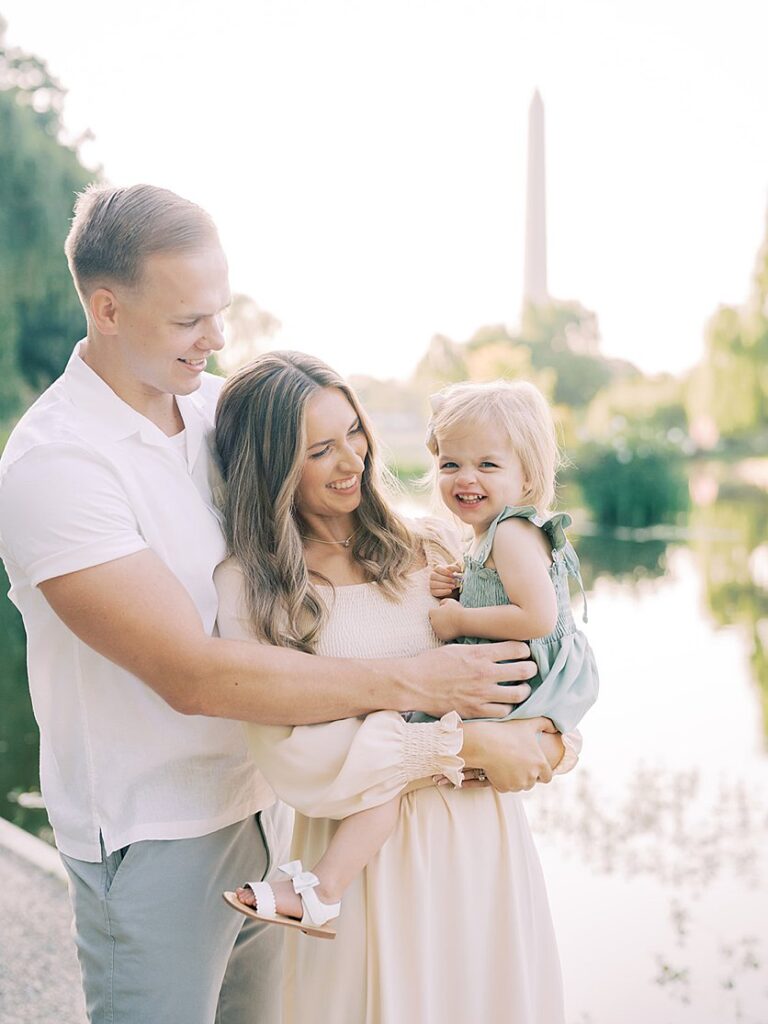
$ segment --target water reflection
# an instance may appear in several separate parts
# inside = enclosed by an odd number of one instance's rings
[[[667,1001],[680,1007],[681,1015],[667,1020],[714,1024],[742,1021],[761,1024],[768,1018],[768,990],[765,983],[766,937],[765,931],[768,812],[766,788],[742,777],[714,784],[697,770],[661,771],[652,766],[640,766],[626,780],[618,797],[586,769],[575,773],[567,786],[554,785],[538,792],[527,804],[532,827],[549,854],[544,858],[548,877],[562,865],[569,865],[567,890],[576,883],[585,890],[588,870],[594,893],[604,893],[599,879],[609,877],[619,884],[623,927],[635,930],[631,962],[622,965],[622,983],[632,992],[646,979]],[[605,942],[613,940],[600,905],[589,906],[590,934],[601,956],[611,954]],[[584,1024],[614,1024],[601,1002],[606,993],[590,995],[593,1011],[575,1019]],[[572,982],[579,947],[562,943],[567,982]],[[655,1019],[652,1006],[644,1012],[634,1005],[622,1019],[628,1022]],[[648,901],[649,882],[667,906],[658,906],[658,898]],[[720,997],[715,1010],[707,1001],[711,991]],[[753,919],[743,908],[753,903]],[[693,1018],[682,1012],[690,1006]]]
[[[764,733],[768,738],[768,601],[766,541],[768,537],[768,495],[758,487],[732,483],[719,487],[718,501],[695,506],[691,511],[692,542],[705,584],[708,605],[716,623],[722,626],[739,623],[744,627],[750,648],[751,667],[761,694]]]
[[[559,840],[563,854],[575,852],[594,871],[609,874],[617,873],[629,880],[645,875],[668,887],[686,889],[696,898],[724,872],[732,872],[745,884],[756,887],[761,883],[761,854],[768,841],[768,806],[765,793],[739,779],[720,782],[715,792],[704,791],[699,770],[669,772],[643,765],[626,780],[620,800],[615,805],[585,768],[577,772],[568,788],[550,786],[536,802],[534,822],[537,830],[547,835],[549,842]]]
[[[631,585],[641,579],[657,578],[663,576],[667,570],[666,554],[668,545],[666,541],[653,539],[640,541],[632,538],[592,535],[583,532],[575,536],[585,587],[589,590],[593,588],[596,580],[603,576],[609,576],[615,580]]]

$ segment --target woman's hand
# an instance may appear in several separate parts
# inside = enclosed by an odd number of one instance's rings
[[[466,768],[461,771],[462,779],[462,789],[475,788],[487,788],[491,786],[491,783],[483,769],[471,768]],[[444,775],[437,775],[432,777],[432,782],[440,787],[451,786],[454,788],[451,780]]]
[[[557,733],[550,719],[539,717],[502,722],[464,722],[464,743],[461,754],[466,763],[480,766],[491,784],[500,792],[529,790],[538,782],[549,782],[552,778],[552,767],[539,739],[541,734]]]
[[[453,597],[458,588],[461,579],[462,567],[459,563],[443,566],[434,566],[430,576],[430,589],[432,596],[439,599]]]
[[[460,622],[462,607],[459,602],[451,598],[442,599],[438,608],[430,609],[429,616],[432,628],[438,638],[445,642],[450,641],[463,634]]]

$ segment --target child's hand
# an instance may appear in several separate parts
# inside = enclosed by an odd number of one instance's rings
[[[430,590],[433,597],[438,598],[447,598],[452,596],[457,589],[461,580],[462,566],[458,563],[454,563],[446,566],[435,566],[430,576]]]
[[[439,607],[429,611],[429,616],[432,628],[439,639],[443,641],[450,641],[462,635],[463,631],[460,625],[459,620],[462,609],[459,602],[450,598],[441,601]]]

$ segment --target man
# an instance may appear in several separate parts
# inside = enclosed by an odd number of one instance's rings
[[[100,1024],[259,1024],[278,1020],[279,936],[239,920],[219,896],[236,881],[264,877],[287,839],[281,811],[252,761],[237,720],[301,724],[362,714],[382,708],[443,713],[454,708],[465,717],[502,714],[505,704],[528,695],[524,685],[514,697],[498,683],[532,677],[533,663],[499,666],[491,659],[525,657],[523,644],[445,649],[408,660],[351,662],[217,638],[213,570],[226,553],[212,494],[215,469],[207,447],[220,380],[204,373],[207,358],[223,346],[222,313],[230,301],[226,263],[213,222],[202,209],[165,190],[143,185],[123,189],[94,187],[79,197],[65,251],[89,326],[63,374],[31,408],[13,432],[0,461],[0,548],[28,634],[30,687],[41,736],[41,787],[70,881],[77,942],[90,1021]],[[551,776],[534,730],[517,732],[511,758],[488,756],[500,788],[526,788]],[[489,725],[489,747],[512,747],[510,729]]]

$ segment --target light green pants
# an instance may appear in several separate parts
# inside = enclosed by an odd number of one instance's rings
[[[243,883],[264,878],[289,858],[290,811],[280,803],[254,817],[199,838],[161,841],[141,841],[92,863],[61,856],[70,878],[70,893],[75,917],[73,929],[80,963],[90,1024],[280,1024],[282,928],[263,926],[238,914],[225,904],[220,893]]]

